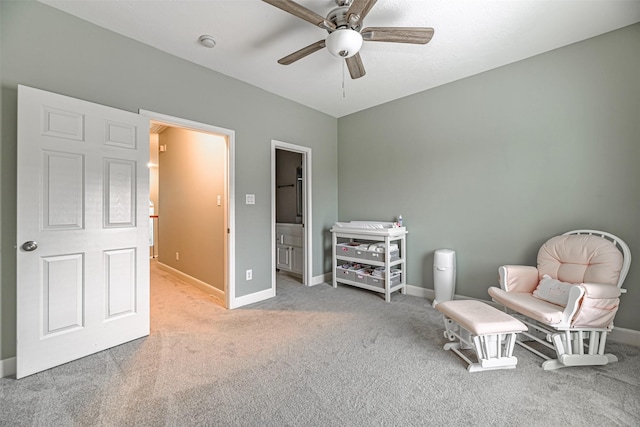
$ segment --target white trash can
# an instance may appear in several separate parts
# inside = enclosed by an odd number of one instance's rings
[[[450,249],[440,249],[435,251],[434,256],[434,263],[433,267],[434,277],[434,287],[435,297],[433,303],[434,308],[438,303],[454,299],[456,275],[456,258],[455,251]]]

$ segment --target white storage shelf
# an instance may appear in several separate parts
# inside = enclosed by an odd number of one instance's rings
[[[354,286],[385,294],[385,301],[390,302],[390,294],[396,291],[406,294],[406,236],[407,232],[405,227],[372,230],[364,229],[348,229],[335,227],[331,229],[332,234],[333,268],[333,286],[337,287],[338,283]],[[339,267],[346,263],[355,263],[384,268],[385,273],[383,277],[364,274],[356,270],[345,270]],[[344,243],[371,244],[383,241],[384,252],[371,253],[361,250],[356,247],[345,249]],[[395,251],[391,250],[392,244],[397,244],[399,250]]]

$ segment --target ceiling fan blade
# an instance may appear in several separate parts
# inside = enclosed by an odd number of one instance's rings
[[[321,40],[316,42],[293,53],[278,60],[278,63],[282,65],[289,65],[294,62],[307,56],[325,47],[325,40]]]
[[[393,27],[367,27],[360,32],[365,41],[393,42],[400,43],[427,44],[432,39],[434,32],[433,28],[394,27]]]
[[[306,21],[325,29],[332,30],[336,28],[334,24],[328,21],[320,15],[291,0],[263,0],[264,2],[279,8]]]
[[[347,12],[347,21],[349,25],[353,26],[362,21],[366,16],[374,5],[376,4],[377,0],[354,0]]]
[[[346,63],[350,73],[352,79],[357,79],[363,77],[366,73],[362,60],[359,53],[353,56],[346,59]]]

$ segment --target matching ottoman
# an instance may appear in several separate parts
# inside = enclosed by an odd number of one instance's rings
[[[443,349],[453,351],[469,364],[467,370],[471,372],[500,369],[511,369],[517,366],[517,358],[512,355],[517,333],[528,330],[525,324],[504,312],[480,301],[472,300],[454,300],[439,303],[434,307],[444,315],[445,329],[444,337],[454,342],[446,343]],[[470,349],[475,351],[477,358],[477,363],[473,362],[459,350]]]

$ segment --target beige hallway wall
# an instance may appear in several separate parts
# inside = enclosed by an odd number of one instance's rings
[[[169,128],[160,134],[159,144],[166,146],[166,150],[159,155],[159,192],[158,198],[159,230],[159,258],[160,262],[223,291],[224,291],[224,263],[226,198],[224,189],[226,156],[226,141],[224,137],[175,128]],[[218,195],[221,202],[219,207],[217,201]]]
[[[159,173],[158,165],[159,161],[159,133],[150,133],[150,147],[149,170],[150,177],[149,182],[150,195],[149,196],[150,202],[153,203],[153,214],[157,216],[159,207],[158,205]],[[152,224],[154,236],[153,243],[154,248],[150,251],[152,256],[157,256],[158,251],[157,230],[157,223],[153,220],[149,223]]]

